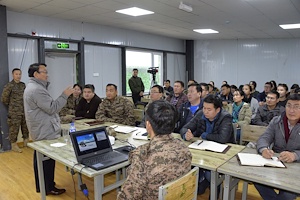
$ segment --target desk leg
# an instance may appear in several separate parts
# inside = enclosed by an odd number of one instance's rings
[[[224,188],[224,193],[223,200],[229,200],[230,192],[230,183],[231,177],[229,175],[225,175]]]
[[[211,198],[209,199],[213,200],[217,200],[217,193],[218,179],[219,173],[215,171],[211,171],[211,177],[210,192],[210,196]]]
[[[229,175],[225,175],[224,188],[224,193],[223,200],[225,200],[234,199],[236,191],[236,188],[238,184],[239,180],[240,179],[234,178],[233,178]]]
[[[41,197],[42,200],[46,200],[45,181],[44,178],[43,161],[44,157],[43,154],[37,151],[36,152],[37,161],[38,173],[39,181]]]
[[[94,199],[97,200],[102,200],[102,196],[104,189],[104,174],[100,174],[100,175],[94,177],[94,197],[95,195]]]

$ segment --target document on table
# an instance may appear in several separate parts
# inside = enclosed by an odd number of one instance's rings
[[[270,159],[263,158],[262,156],[258,154],[244,153],[238,153],[238,158],[241,164],[241,165],[254,166],[261,166],[276,167],[283,168],[287,167],[276,157],[273,157]]]
[[[132,135],[133,139],[145,140],[149,140],[151,138],[148,138],[148,134],[146,129],[144,128],[137,127],[135,131],[132,132]]]
[[[193,143],[188,146],[190,148],[202,150],[206,150],[216,152],[222,153],[226,151],[229,146],[225,144],[221,144],[216,142],[203,140],[197,140],[197,141]]]
[[[137,127],[124,126],[120,126],[114,125],[112,126],[111,126],[116,132],[125,133],[125,134],[130,133],[138,129],[137,128]]]

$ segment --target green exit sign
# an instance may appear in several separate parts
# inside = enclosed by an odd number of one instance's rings
[[[60,49],[69,49],[69,43],[57,43],[57,48]]]

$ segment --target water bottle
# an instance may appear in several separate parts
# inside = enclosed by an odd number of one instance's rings
[[[69,132],[72,133],[76,131],[75,124],[74,122],[71,122]]]

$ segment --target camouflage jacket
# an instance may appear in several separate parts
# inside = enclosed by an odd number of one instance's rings
[[[122,186],[117,199],[122,200],[134,199],[139,200],[149,200],[158,199],[158,190],[160,186],[172,181],[190,171],[191,167],[192,156],[187,146],[183,142],[178,139],[173,138],[169,133],[168,135],[160,135],[156,136],[148,143],[139,147],[131,152],[129,155],[129,160],[131,164],[127,169],[128,175],[126,180]]]
[[[80,94],[79,98],[75,98],[72,93],[72,95],[69,96],[67,100],[67,104],[63,107],[59,114],[61,116],[71,115],[75,115],[75,111],[77,106],[79,102],[82,97]]]
[[[23,96],[25,88],[25,83],[21,82],[17,83],[13,80],[12,81],[6,84],[3,90],[1,100],[4,104],[8,106],[8,115],[24,115],[24,109]]]
[[[112,102],[106,98],[103,101],[99,106],[97,111],[96,114],[96,119],[100,121],[107,122],[111,122],[123,124],[128,125],[135,125],[134,106],[132,102],[125,98],[120,96],[116,96],[116,97],[113,102]]]

